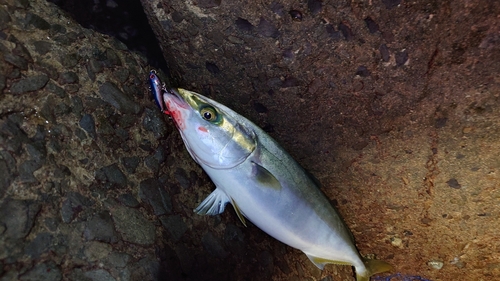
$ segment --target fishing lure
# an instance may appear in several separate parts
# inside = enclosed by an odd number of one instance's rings
[[[161,83],[156,71],[155,70],[151,70],[149,74],[149,77],[150,89],[153,96],[157,105],[162,112],[165,112],[166,110],[163,100],[163,95],[165,91],[165,85]]]

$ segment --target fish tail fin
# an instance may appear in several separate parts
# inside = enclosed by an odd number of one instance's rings
[[[380,260],[372,259],[364,259],[363,262],[366,268],[366,272],[358,272],[356,269],[356,280],[359,281],[369,281],[370,277],[371,276],[375,274],[392,270],[392,266],[390,264]]]

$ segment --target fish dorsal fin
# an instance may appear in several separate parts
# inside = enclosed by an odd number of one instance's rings
[[[316,265],[319,269],[323,270],[325,265],[328,264],[349,265],[353,265],[352,264],[340,261],[336,261],[318,257],[308,254],[306,254],[310,261]]]
[[[280,190],[282,187],[280,183],[272,173],[262,166],[254,162],[252,162],[252,172],[258,182],[267,187],[272,188],[270,189]]]
[[[231,198],[231,204],[232,204],[235,211],[238,217],[244,226],[247,227],[245,218],[241,212],[238,206],[235,201]]]
[[[226,204],[230,202],[230,200],[226,194],[220,189],[216,188],[210,195],[206,197],[194,211],[196,213],[202,215],[216,215],[221,213],[224,211]]]

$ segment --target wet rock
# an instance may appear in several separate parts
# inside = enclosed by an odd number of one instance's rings
[[[36,163],[44,163],[47,156],[47,151],[45,147],[45,143],[41,140],[36,142],[26,144],[26,149],[32,158]]]
[[[220,242],[212,233],[208,232],[202,236],[202,242],[203,246],[208,253],[214,257],[223,258],[228,257],[229,253],[225,251]]]
[[[20,56],[15,55],[11,53],[7,53],[3,57],[5,61],[21,69],[22,70],[27,70],[28,66],[28,61]]]
[[[33,259],[38,259],[43,253],[47,252],[51,249],[54,238],[50,233],[43,232],[43,233],[38,234],[33,241],[30,242],[25,249],[25,253]]]
[[[103,61],[104,66],[106,67],[121,66],[122,64],[120,59],[116,52],[114,50],[107,48],[105,54],[105,58]]]
[[[142,123],[145,129],[149,131],[154,133],[155,138],[160,139],[160,138],[164,138],[167,134],[167,126],[163,116],[161,112],[155,108],[155,110],[152,110],[146,107],[145,112],[145,116]]]
[[[71,71],[66,71],[68,72],[63,72],[59,77],[59,84],[63,85],[65,84],[69,84],[78,83],[79,79],[77,74],[76,73]]]
[[[283,4],[275,1],[273,1],[269,6],[270,10],[274,12],[276,14],[282,17],[283,16],[285,15],[285,10]]]
[[[70,223],[77,215],[87,207],[91,206],[94,202],[90,199],[85,197],[79,193],[75,192],[70,192],[66,195],[66,199],[63,202],[62,207],[60,213],[61,213],[62,221],[66,223]]]
[[[188,229],[186,224],[182,218],[178,215],[173,215],[175,216],[161,217],[160,220],[165,229],[167,229],[173,240],[173,242],[176,242],[180,240],[180,239],[187,230]]]
[[[153,156],[147,156],[144,162],[146,166],[150,169],[152,173],[156,175],[159,171],[160,165],[159,161]]]
[[[86,131],[89,136],[95,140],[97,136],[97,134],[95,128],[95,124],[94,117],[91,116],[93,115],[88,114],[84,114],[80,120],[80,127]]]
[[[45,20],[39,16],[35,14],[31,13],[28,13],[26,16],[26,20],[28,24],[32,25],[36,28],[43,30],[46,30],[50,28],[50,24]]]
[[[112,246],[106,243],[99,242],[95,241],[91,241],[91,242],[85,244],[84,254],[87,259],[92,262],[99,261],[101,261],[107,257],[108,255],[112,250]]]
[[[302,13],[300,11],[296,10],[290,10],[289,13],[293,21],[299,22],[302,21],[303,17]]]
[[[105,177],[105,180],[113,186],[122,187],[122,188],[127,186],[127,179],[116,163],[111,165],[101,168],[101,170]]]
[[[48,76],[44,74],[39,75],[31,76],[30,76],[13,83],[11,87],[11,93],[16,94],[21,94],[29,92],[38,90],[42,88],[46,85],[49,80]]]
[[[266,106],[265,107],[262,103],[256,102],[254,102],[253,106],[255,110],[259,113],[267,113],[268,110]]]
[[[95,269],[97,270],[93,270],[85,272],[83,275],[93,281],[116,281],[116,279],[107,271],[103,269]]]
[[[32,160],[29,160],[22,162],[18,169],[19,173],[19,179],[24,183],[36,183],[38,180],[34,177],[33,173],[42,167],[42,164],[36,161]]]
[[[127,173],[131,174],[135,173],[135,171],[138,166],[140,162],[140,158],[136,156],[131,156],[133,157],[122,157],[121,159],[121,163],[124,167]]]
[[[138,104],[133,101],[113,84],[110,82],[106,82],[99,88],[99,92],[103,100],[110,104],[121,112],[124,113],[138,114],[142,108]]]
[[[174,176],[177,181],[182,188],[189,188],[191,185],[191,183],[185,170],[181,168],[177,168],[175,172],[174,171]]]
[[[246,31],[248,32],[253,30],[254,26],[247,20],[242,18],[238,18],[235,22],[236,27],[240,30],[242,31]]]
[[[30,231],[33,226],[34,220],[41,207],[39,203],[35,201],[25,200],[18,200],[6,199],[2,206],[0,208],[0,221],[6,228],[3,234],[6,238],[19,239],[25,237]]]
[[[116,252],[112,252],[107,256],[106,261],[106,263],[116,268],[122,268],[126,266],[131,257],[130,255],[126,253]]]
[[[288,77],[282,82],[281,87],[283,88],[287,88],[299,86],[300,83],[299,80],[294,77]]]
[[[265,37],[277,38],[280,34],[279,30],[274,26],[274,24],[262,17],[261,16],[259,24],[257,27],[257,32],[261,35]]]
[[[51,50],[52,46],[53,45],[49,42],[45,41],[35,41],[33,44],[35,52],[36,52],[41,55],[45,55],[46,54]]]
[[[205,65],[207,70],[211,73],[215,75],[219,73],[220,73],[220,69],[219,68],[216,64],[212,62],[206,61]]]
[[[118,242],[118,237],[116,232],[114,228],[113,221],[108,211],[104,211],[97,214],[90,219],[87,223],[83,234],[84,234],[85,239],[90,240],[95,240],[104,242],[109,243],[114,243]]]
[[[140,204],[140,203],[132,194],[126,193],[128,194],[123,194],[118,197],[118,200],[126,206],[134,208],[138,207]]]
[[[30,270],[21,276],[20,275],[20,280],[25,281],[57,281],[62,280],[62,274],[60,268],[53,262],[47,262],[45,263],[41,263],[37,264]]]
[[[155,229],[154,225],[150,222],[137,210],[119,206],[111,211],[112,217],[116,227],[117,231],[121,233],[123,240],[132,243],[142,245],[150,245],[154,243],[156,236]]]
[[[141,182],[139,188],[139,196],[143,202],[145,202],[150,205],[153,209],[155,215],[159,215],[170,214],[172,210],[172,205],[170,197],[163,187],[157,179],[148,179]]]

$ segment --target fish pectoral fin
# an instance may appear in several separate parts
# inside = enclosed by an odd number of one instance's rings
[[[270,172],[267,169],[260,165],[252,161],[252,165],[253,169],[252,170],[253,174],[258,182],[267,187],[272,188],[270,189],[280,190],[282,187],[278,179]]]
[[[231,204],[232,204],[235,211],[238,217],[244,226],[247,227],[245,218],[241,212],[238,206],[232,198],[231,199]]]
[[[308,254],[306,254],[310,261],[316,265],[319,269],[323,270],[325,265],[328,264],[349,265],[353,265],[352,264],[340,261],[336,261],[318,257]]]
[[[221,213],[224,211],[226,204],[230,202],[230,200],[224,192],[217,187],[210,195],[206,197],[194,211],[196,213],[202,215],[216,215]]]

